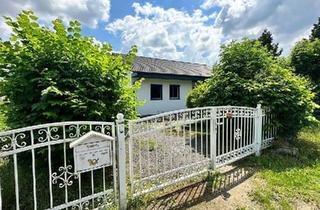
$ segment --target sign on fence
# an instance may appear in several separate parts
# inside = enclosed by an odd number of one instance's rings
[[[70,144],[70,148],[74,148],[73,152],[74,154],[74,160],[75,172],[78,173],[84,172],[109,166],[113,164],[112,161],[112,152],[111,150],[112,146],[111,141],[115,140],[113,137],[100,133],[93,131],[91,131],[86,134]]]

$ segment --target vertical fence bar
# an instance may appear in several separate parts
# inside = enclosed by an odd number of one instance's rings
[[[64,143],[63,143],[64,159],[64,168],[67,169],[67,153],[66,155],[67,146],[65,140],[66,139],[65,132],[66,134],[65,130],[65,126],[63,124],[62,129],[63,135],[63,139]],[[68,200],[68,186],[66,183],[65,188],[65,201],[67,204]],[[66,181],[67,179],[67,173],[65,173],[64,178]]]
[[[124,122],[124,118],[123,114],[119,113],[118,115],[117,113],[117,121],[116,119],[117,127],[118,149],[119,173],[119,184],[120,208],[121,210],[125,210],[126,208],[126,201],[127,197],[126,186],[126,160],[125,141],[125,137]]]
[[[118,202],[117,189],[118,185],[117,183],[118,173],[116,163],[116,153],[117,155],[116,148],[116,143],[114,140],[112,144],[113,158],[113,173],[114,189],[114,196],[115,194],[114,199],[116,204]],[[103,175],[104,183],[104,191],[106,191],[106,185],[105,181],[106,179],[105,175],[106,171],[104,166],[103,170],[104,168],[103,172],[104,176]],[[113,129],[112,136],[115,137],[115,133]],[[114,130],[114,125],[112,125],[112,126]]]
[[[227,118],[225,119],[226,125],[226,152],[227,154],[230,150],[229,145],[229,119]]]
[[[259,156],[261,153],[261,148],[262,132],[261,133],[262,127],[262,113],[261,104],[258,104],[256,109],[255,126],[255,136],[256,152],[256,156]]]
[[[206,131],[206,158],[208,158],[208,145],[209,147],[208,143],[208,139],[209,133],[208,135],[209,130],[208,126],[209,120],[207,119],[205,120],[206,124],[206,129],[205,127]],[[208,114],[208,112],[206,115],[207,118]]]
[[[191,117],[192,113],[190,110],[189,115],[190,116],[189,119],[190,119],[189,126],[189,156],[188,154],[189,163],[193,162],[192,161],[192,151],[193,153],[192,148],[192,122],[191,124],[192,115]],[[164,159],[165,161],[165,158]]]
[[[172,122],[172,116],[170,113],[169,118],[169,138],[166,138],[173,143],[172,141],[174,141],[174,139],[172,135],[173,131]],[[174,169],[173,168],[173,157],[172,155],[173,151],[171,146],[168,152],[171,154],[169,156],[170,160],[170,170]],[[166,135],[167,137],[167,134]]]
[[[217,119],[216,108],[212,108],[211,110],[211,114],[210,131],[210,148],[211,152],[210,153],[211,165],[211,169],[215,169],[216,167],[216,146],[217,138],[216,134],[217,124]]]
[[[52,145],[48,144],[48,167],[49,173],[48,171],[49,175],[49,187],[50,203],[50,208],[53,208],[53,198],[52,181],[52,174],[51,157],[51,146]],[[48,143],[50,143],[51,139],[50,138],[50,127],[48,127],[47,132]]]
[[[131,194],[135,193],[134,192],[134,180],[133,178],[134,174],[134,170],[133,172],[134,168],[133,155],[133,150],[132,146],[133,148],[132,129],[133,129],[131,123],[129,122],[128,130],[129,134],[129,168],[130,182],[130,186]]]
[[[204,153],[203,148],[203,114],[201,109],[201,116],[200,120],[201,118],[200,123],[201,123],[200,126],[200,134],[201,148],[201,153],[199,153],[203,156]]]
[[[37,203],[36,186],[36,179],[35,162],[35,152],[33,147],[32,150],[32,167],[33,183],[33,192],[34,206],[34,210],[37,210]],[[34,137],[33,130],[30,131],[31,139],[31,145],[34,146]]]
[[[20,209],[19,198],[19,191],[18,174],[17,160],[17,156],[16,152],[13,156],[14,164],[14,170],[15,186],[16,202],[16,209],[18,210]],[[16,147],[16,141],[13,145],[13,148],[15,151]],[[13,135],[13,139],[15,139],[16,138],[14,134]]]

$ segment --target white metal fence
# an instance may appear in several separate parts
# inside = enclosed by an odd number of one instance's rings
[[[116,164],[110,167],[106,167],[84,173],[74,173],[73,155],[72,151],[69,147],[69,143],[92,130],[115,137],[115,127],[114,123],[104,122],[96,122],[84,121],[82,122],[70,122],[54,123],[28,127],[4,132],[0,133],[0,174],[2,191],[0,195],[0,206],[4,209],[81,209],[104,208],[115,204],[117,184],[116,168]],[[112,149],[114,158],[113,163],[116,163],[115,158],[115,142],[113,142]]]
[[[128,126],[129,163],[126,167],[125,130],[123,114],[117,114],[116,126],[113,122],[93,122],[89,121],[53,123],[17,129],[0,133],[0,209],[104,209],[112,206],[126,209],[126,168],[129,168],[131,192],[133,197],[157,190],[200,174],[212,169],[218,168],[254,153],[259,156],[261,150],[271,146],[276,132],[272,122],[273,116],[258,105],[257,108],[229,106],[208,107],[180,110],[129,121]],[[96,131],[112,137],[117,140],[112,142],[112,166],[104,167],[81,173],[75,171],[73,151],[69,147],[70,142],[74,142],[90,131]]]
[[[229,106],[220,106],[216,107],[209,107],[180,110],[129,121],[129,168],[131,188],[131,192],[136,196],[157,190],[205,172],[211,169],[215,169],[231,163],[254,153],[260,155],[260,150],[266,148],[271,145],[276,131],[271,122],[272,118],[268,113],[264,113],[260,106],[256,108]]]

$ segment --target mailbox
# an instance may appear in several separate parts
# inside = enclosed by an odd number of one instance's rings
[[[91,131],[71,143],[70,144],[70,148],[73,148],[75,173],[80,173],[97,169],[109,166],[113,164],[112,142],[116,140],[112,137],[105,134],[100,133],[93,131]]]

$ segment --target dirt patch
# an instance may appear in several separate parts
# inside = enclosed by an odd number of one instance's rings
[[[221,174],[220,176],[211,180],[198,183],[189,186],[172,193],[163,196],[151,202],[147,209],[218,209],[235,209],[245,207],[248,209],[259,209],[258,205],[252,201],[249,195],[253,188],[253,180],[252,176],[254,172],[252,168],[231,167],[225,167],[220,170]]]
[[[256,171],[252,168],[245,167],[237,167],[227,166],[219,170],[221,174],[216,180],[210,180],[197,183],[190,185],[189,186],[167,194],[160,197],[150,202],[148,206],[142,209],[153,210],[184,209],[199,210],[234,210],[239,209],[254,210],[265,209],[256,201],[254,201],[252,195],[254,191],[265,186],[263,180],[254,175]],[[291,203],[293,209],[302,210],[314,210],[318,209],[316,204],[308,203],[298,200],[296,200]],[[275,206],[279,206],[276,203]]]
[[[250,177],[236,186],[230,189],[231,190],[222,191],[222,193],[215,198],[210,200],[206,199],[198,204],[187,209],[208,210],[206,209],[215,210],[213,209],[222,210],[220,209],[228,210],[243,209],[241,208],[250,209],[262,209],[256,202],[252,201],[252,197],[251,199],[250,194],[251,193],[253,189],[254,183],[253,177]]]

